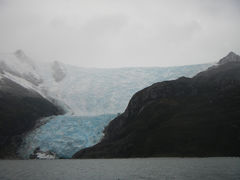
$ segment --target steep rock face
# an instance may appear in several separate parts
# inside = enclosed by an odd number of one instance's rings
[[[217,66],[212,67],[198,74],[192,78],[187,78],[183,77],[176,80],[157,83],[136,93],[131,99],[125,112],[111,122],[105,130],[105,137],[100,143],[94,146],[80,151],[73,156],[73,158],[95,158],[130,157],[170,156],[240,156],[240,150],[240,63],[239,56],[231,53],[219,61]]]
[[[48,116],[53,115],[62,114],[63,112],[60,108],[56,106],[42,96],[34,90],[23,87],[10,79],[0,75],[0,137],[0,158],[7,158],[16,156],[16,150],[19,145],[21,141],[21,135],[26,132],[32,129],[36,123],[39,118]]]

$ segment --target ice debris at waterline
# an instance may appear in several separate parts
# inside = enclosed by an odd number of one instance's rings
[[[57,157],[56,158],[56,153],[49,151],[43,152],[45,151],[41,151],[40,147],[38,147],[34,150],[33,154],[32,154],[28,157],[31,159],[48,159],[46,160],[56,159]]]
[[[99,142],[103,136],[103,132],[104,128],[112,119],[116,117],[116,115],[110,114],[94,116],[76,116],[64,115],[52,117],[49,121],[39,127],[31,132],[25,137],[23,142],[19,150],[19,155],[27,160],[38,146],[42,151],[50,151],[56,153],[57,156],[61,158],[70,158],[73,154],[81,149],[91,146]]]

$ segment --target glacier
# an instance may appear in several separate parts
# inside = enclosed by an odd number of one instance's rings
[[[38,146],[43,151],[50,151],[56,153],[57,156],[61,158],[71,158],[73,154],[81,149],[94,145],[100,141],[103,136],[103,132],[104,128],[116,115],[112,114],[104,114],[106,115],[92,116],[80,116],[64,115],[49,117],[41,120],[45,123],[44,124],[30,132],[26,135],[20,148],[18,152],[21,157],[25,159],[29,159],[28,158]]]
[[[182,76],[191,77],[209,67],[214,63],[169,67],[143,67],[109,68],[86,68],[74,66],[55,61],[50,62],[36,61],[26,55],[22,50],[19,50],[14,53],[8,53],[4,54],[0,53],[0,76],[6,76],[22,86],[37,92],[50,101],[63,107],[68,113],[84,116],[106,114],[115,114],[124,111],[132,95],[138,91],[157,82],[168,80],[172,80]]]
[[[64,158],[70,158],[75,152],[98,143],[103,135],[102,131],[107,124],[119,113],[124,112],[132,95],[138,91],[157,82],[168,80],[172,80],[182,76],[191,77],[209,67],[214,63],[169,67],[143,67],[109,68],[86,68],[74,66],[55,61],[50,62],[36,61],[26,55],[21,49],[13,53],[0,53],[0,78],[5,77],[32,91],[39,93],[43,97],[65,109],[66,114],[62,116],[51,117],[41,120],[45,123],[27,134],[23,140],[19,153],[21,157],[26,158],[38,147],[43,151],[51,151],[57,153],[58,156]]]
[[[194,65],[174,67],[159,67],[143,68],[139,67],[129,68],[114,68],[110,69],[98,68],[81,68],[63,64],[66,76],[60,81],[56,82],[51,76],[50,70],[41,71],[44,81],[40,86],[45,93],[45,95],[58,100],[67,107],[66,109],[70,112],[77,115],[89,115],[112,114],[120,113],[124,111],[132,95],[138,91],[157,82],[160,82],[166,80],[172,80],[181,76],[192,77],[197,73],[207,68],[209,64]]]

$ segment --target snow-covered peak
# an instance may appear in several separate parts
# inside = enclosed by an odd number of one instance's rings
[[[0,54],[0,73],[3,74],[6,72],[7,72],[13,75],[24,79],[30,82],[35,85],[37,85],[41,83],[42,81],[41,77],[38,72],[36,67],[34,61],[32,60],[27,56],[25,54],[22,50],[19,50],[14,53],[6,53]]]

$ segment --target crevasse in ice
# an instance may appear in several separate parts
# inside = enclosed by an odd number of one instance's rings
[[[47,123],[46,123],[27,134],[19,150],[19,154],[24,158],[28,158],[30,154],[34,151],[35,148],[39,147],[43,151],[47,151],[49,150],[56,153],[58,157],[65,158],[71,158],[72,155],[79,150],[93,145],[100,141],[103,136],[103,132],[104,128],[116,115],[110,114],[109,115],[89,116],[75,116],[65,115],[48,118]]]

